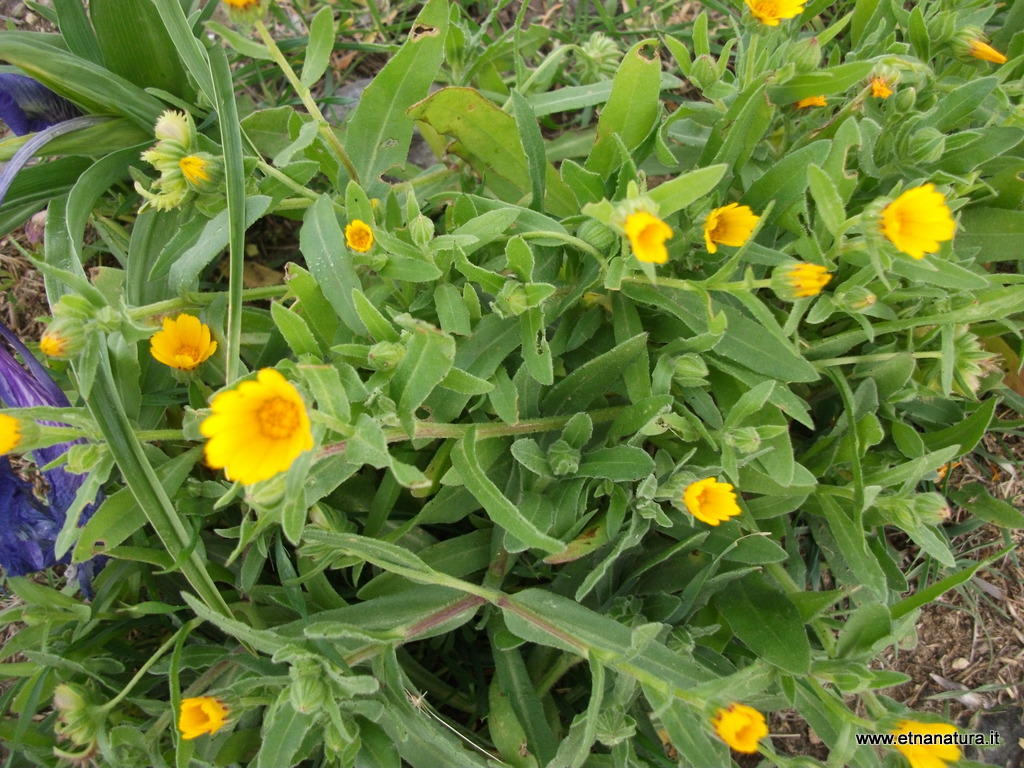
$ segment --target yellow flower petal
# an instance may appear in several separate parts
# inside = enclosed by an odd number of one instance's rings
[[[59,358],[66,356],[68,341],[65,337],[58,335],[47,333],[40,338],[39,346],[41,352],[47,356]]]
[[[795,106],[798,108],[821,107],[827,106],[826,98],[822,95],[807,97],[796,102]]]
[[[194,155],[190,155],[182,158],[179,162],[179,167],[182,173],[188,182],[194,185],[209,181],[211,177],[208,171],[208,164],[204,158]]]
[[[899,250],[916,259],[922,259],[926,253],[934,253],[939,250],[941,242],[951,240],[955,233],[956,224],[942,194],[936,191],[932,183],[906,190],[881,212],[881,232]]]
[[[796,17],[803,12],[806,0],[745,0],[746,4],[754,17],[767,26],[777,26],[780,20]]]
[[[182,314],[175,318],[164,317],[163,328],[151,337],[151,354],[158,361],[179,370],[192,370],[210,357],[217,350],[217,342],[212,340],[210,328],[193,315]]]
[[[733,703],[727,708],[717,710],[712,722],[713,727],[718,735],[729,747],[738,752],[752,754],[758,752],[758,744],[760,740],[768,735],[768,728],[764,717],[759,711],[743,704]]]
[[[22,438],[21,423],[17,418],[4,414],[0,414],[0,455],[5,455],[15,449],[20,443]]]
[[[205,734],[212,734],[225,726],[229,713],[227,706],[217,698],[206,696],[182,699],[178,722],[178,726],[183,739],[190,740]]]
[[[872,76],[870,83],[873,97],[877,98],[886,99],[894,92],[888,85],[886,78],[879,76]]]
[[[217,394],[211,404],[212,413],[200,425],[200,432],[209,439],[205,448],[206,463],[212,468],[224,469],[226,478],[248,485],[264,480],[288,469],[299,455],[313,446],[310,421],[303,400],[293,385],[274,369],[262,369],[256,379],[243,382],[234,389]]]
[[[760,217],[754,214],[749,206],[742,206],[737,203],[732,203],[726,206],[714,209],[705,220],[703,230],[707,250],[711,253],[717,253],[717,243],[733,246],[742,246],[749,238],[757,224]]]
[[[808,263],[799,263],[785,268],[785,281],[791,290],[791,295],[795,298],[804,298],[816,296],[833,279],[826,267]]]
[[[713,526],[717,526],[722,522],[741,513],[731,484],[718,482],[715,478],[711,477],[690,484],[684,491],[683,500],[688,511],[699,520]]]
[[[370,250],[374,243],[374,237],[373,232],[369,225],[359,219],[355,219],[346,226],[345,230],[346,244],[351,249],[360,252],[366,252]]]
[[[645,211],[638,211],[627,216],[624,225],[625,232],[630,242],[634,256],[640,261],[650,263],[663,264],[668,261],[667,249],[664,244],[665,240],[674,237],[671,227],[659,218]]]
[[[987,61],[998,64],[1003,64],[1007,62],[1007,57],[1003,54],[980,39],[975,39],[970,42],[970,55],[978,59]]]
[[[912,768],[945,768],[947,763],[959,760],[962,754],[958,746],[951,744],[939,744],[909,743],[904,745],[896,744],[895,748],[906,757]],[[956,734],[956,728],[952,725],[940,723],[924,723],[908,720],[897,722],[897,730],[892,732],[898,736],[902,735],[910,742],[930,740],[929,736]]]

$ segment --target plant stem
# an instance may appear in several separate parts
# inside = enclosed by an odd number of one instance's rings
[[[127,311],[131,319],[136,320],[180,310],[197,308],[207,305],[228,293],[223,291],[217,292],[194,293],[183,296],[133,308]],[[254,301],[275,298],[285,295],[288,291],[288,285],[271,285],[242,290],[242,301]]]
[[[202,619],[196,618],[182,626],[180,630],[166,640],[157,650],[140,668],[119,694],[98,709],[103,713],[109,712],[125,698],[148,671],[176,641],[179,635],[183,632],[189,633],[196,627],[203,623]]]
[[[320,133],[334,151],[353,181],[359,184],[359,176],[350,158],[313,98],[308,88],[303,86],[262,20],[256,22],[255,27],[263,43],[267,47],[272,58],[280,68],[311,116],[318,122]]]

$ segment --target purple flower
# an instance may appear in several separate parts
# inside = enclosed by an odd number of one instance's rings
[[[63,465],[41,471],[49,487],[45,504],[34,496],[31,488],[14,473],[5,457],[0,465],[0,564],[9,575],[19,575],[47,568],[68,560],[67,554],[58,560],[55,553],[56,538],[64,524],[67,512],[84,480],[84,475],[68,472]],[[0,322],[0,336],[10,347],[0,342],[0,401],[6,407],[28,407],[39,406],[70,407],[69,401],[44,368],[12,332]],[[38,466],[42,467],[59,458],[74,444],[82,441],[76,440],[34,450],[33,455]],[[90,583],[93,574],[101,568],[105,559],[94,558],[91,563],[82,565],[78,572],[80,586],[87,595],[91,595]],[[80,526],[89,519],[103,499],[100,495],[82,511],[79,521]],[[18,362],[11,350],[20,356],[25,366]]]
[[[17,136],[41,131],[46,128],[78,116],[82,113],[70,102],[26,75],[11,73],[0,73],[0,117]]]

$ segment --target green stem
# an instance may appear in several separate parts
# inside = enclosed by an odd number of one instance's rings
[[[549,231],[531,231],[518,234],[525,239],[538,239],[547,238],[559,240],[580,250],[597,259],[603,266],[607,266],[606,261],[602,253],[588,243],[577,237],[564,233]]]
[[[762,279],[715,283],[707,283],[698,281],[658,277],[657,286],[701,293],[708,291],[737,292],[749,292],[756,289],[771,287],[772,281],[768,279]],[[621,282],[627,282],[647,285],[651,283],[646,277],[638,275],[628,275],[621,278]]]
[[[266,45],[273,60],[280,68],[311,116],[318,122],[319,130],[321,134],[334,151],[353,181],[359,184],[359,176],[349,156],[313,98],[308,88],[303,86],[262,20],[256,22],[255,27],[262,41]]]
[[[181,310],[201,308],[228,294],[222,291],[214,292],[195,293],[129,309],[128,315],[133,321]],[[242,290],[242,301],[255,301],[275,298],[288,294],[288,285],[273,285],[247,289]]]
[[[410,436],[403,428],[392,428],[384,430],[386,441],[390,443],[412,440],[444,438],[462,438],[472,428],[476,428],[476,437],[480,439],[502,436],[529,434],[559,429],[565,426],[573,415],[566,415],[521,421],[513,424],[463,424],[416,422],[414,429],[414,434]],[[601,423],[614,420],[626,406],[617,406],[590,412],[592,423]],[[320,459],[343,452],[345,448],[345,441],[323,447],[319,455]]]
[[[307,198],[314,202],[319,199],[319,195],[306,187],[298,183],[266,161],[261,159],[257,160],[256,167],[260,169],[265,175],[270,176],[284,185],[301,197]]]
[[[99,708],[100,712],[105,713],[110,711],[122,701],[149,670],[176,641],[179,635],[183,632],[188,633],[201,624],[204,620],[196,618],[185,624],[174,634],[165,641],[157,650],[140,668],[119,694]]]
[[[819,369],[836,366],[866,362],[883,362],[906,356],[907,352],[894,352],[892,353],[882,353],[842,357],[813,361],[813,365]],[[915,359],[939,359],[943,356],[941,351],[912,352],[910,356]]]

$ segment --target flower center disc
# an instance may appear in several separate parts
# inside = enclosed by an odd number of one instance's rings
[[[260,408],[258,412],[258,419],[261,431],[264,436],[274,439],[281,439],[291,437],[299,427],[299,414],[295,404],[283,398],[277,397],[268,400]]]

